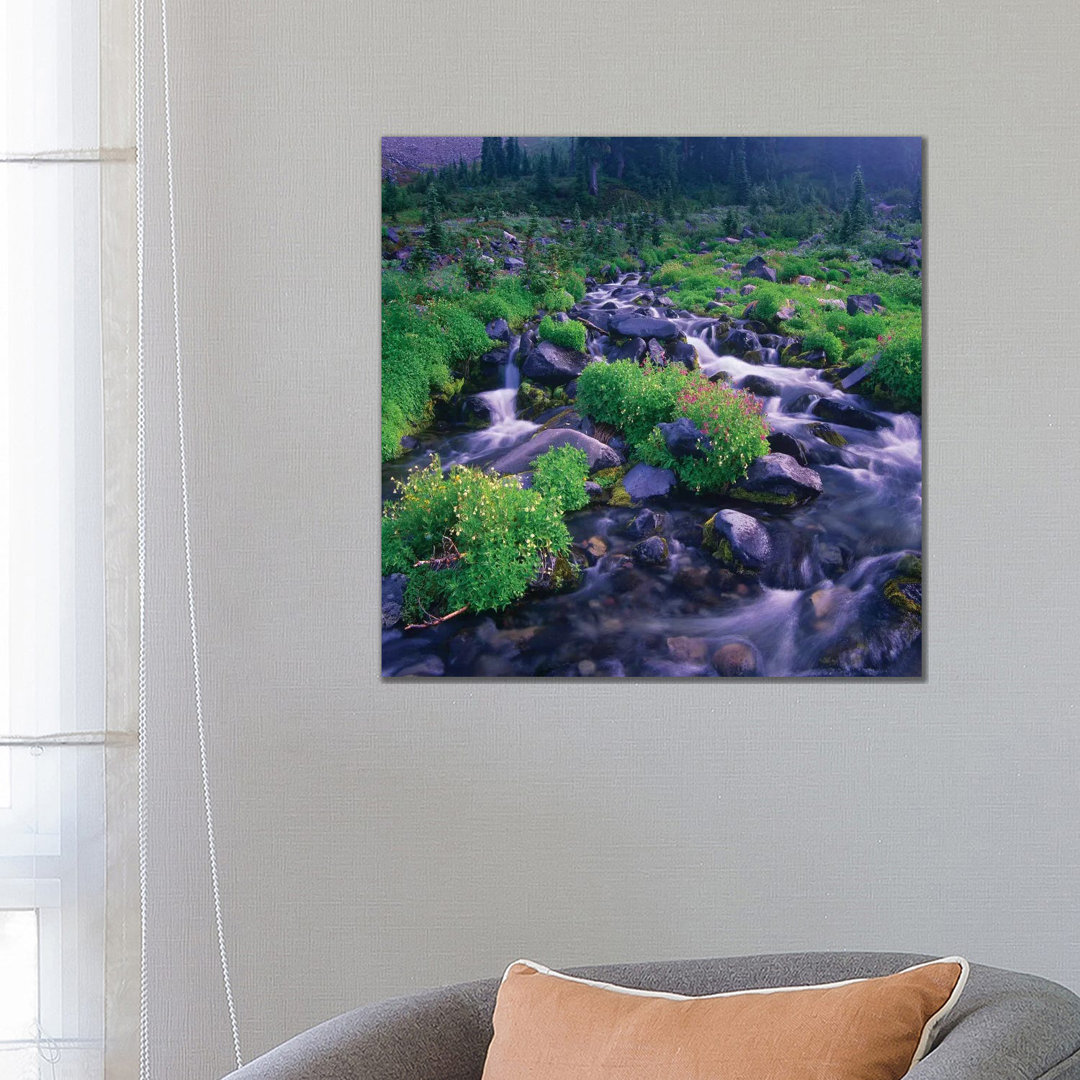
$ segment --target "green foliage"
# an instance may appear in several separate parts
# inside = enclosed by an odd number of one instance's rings
[[[512,328],[517,328],[535,312],[537,306],[536,299],[518,278],[509,275],[500,277],[490,291],[469,296],[462,303],[485,324],[496,318],[504,318]]]
[[[588,460],[585,451],[575,446],[567,445],[551,448],[536,460],[533,467],[533,487],[546,498],[557,500],[565,513],[585,507],[589,501],[584,489],[585,480],[588,475]]]
[[[783,282],[792,282],[798,277],[804,275],[815,277],[820,277],[820,265],[818,259],[807,256],[787,256],[780,261],[778,272],[778,279]]]
[[[880,343],[881,354],[873,373],[874,386],[894,401],[899,407],[917,411],[921,409],[922,386],[922,354],[921,321],[909,325]]]
[[[580,411],[598,422],[609,424],[623,431],[630,442],[635,445],[642,443],[656,424],[674,419],[679,390],[683,388],[686,369],[680,364],[658,369],[650,363],[640,366],[632,360],[622,360],[612,363],[598,361],[588,364],[578,378],[576,402]]]
[[[906,273],[892,274],[876,271],[866,274],[860,286],[863,291],[876,293],[881,296],[887,309],[896,310],[907,308],[922,308],[922,283],[920,279]]]
[[[564,312],[570,309],[574,303],[574,298],[565,288],[550,289],[541,297],[539,306],[549,313]]]
[[[876,338],[886,331],[886,320],[882,315],[861,313],[849,316],[846,311],[828,310],[822,318],[825,328],[830,332],[847,341],[855,341],[868,338]]]
[[[826,330],[814,329],[804,335],[802,342],[803,350],[807,352],[820,349],[825,351],[828,365],[835,365],[840,363],[843,353],[843,344],[836,335]]]
[[[466,278],[467,286],[470,290],[484,291],[490,288],[494,280],[495,268],[491,262],[481,257],[479,253],[470,247],[465,253],[462,262],[462,267]]]
[[[580,352],[585,351],[586,337],[586,329],[582,323],[572,320],[562,323],[556,323],[551,317],[546,315],[539,324],[537,334],[539,340],[548,341],[558,346]]]
[[[791,287],[785,287],[772,283],[764,282],[758,284],[756,289],[747,299],[756,302],[751,314],[753,318],[767,322],[774,317],[777,313],[790,299],[795,299]]]
[[[575,302],[579,302],[584,299],[586,292],[586,288],[583,276],[573,272],[567,272],[562,276],[561,285],[571,296]]]
[[[703,457],[684,456],[676,457],[671,454],[658,427],[652,430],[640,448],[641,457],[650,464],[672,469],[683,483],[695,491],[717,491],[742,478],[754,459],[769,452],[767,439],[768,429],[762,414],[763,404],[752,394],[734,389],[723,383],[711,383],[702,372],[684,373],[675,408],[677,415],[689,418],[711,441]]]
[[[396,483],[399,499],[385,503],[382,524],[382,573],[405,573],[410,577],[405,594],[405,617],[412,622],[428,621],[467,606],[472,611],[500,610],[522,595],[539,573],[544,557],[568,551],[571,539],[563,521],[561,499],[546,497],[536,488],[523,490],[515,477],[504,477],[463,466],[453,466],[444,477],[437,456],[426,468],[413,470],[406,481]]]
[[[385,461],[398,455],[401,438],[428,417],[432,392],[450,394],[458,387],[453,373],[466,369],[472,358],[488,350],[492,344],[481,323],[474,315],[446,300],[437,300],[424,310],[400,302],[384,303],[382,325],[382,456]]]

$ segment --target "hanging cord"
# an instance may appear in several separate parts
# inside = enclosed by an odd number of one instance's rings
[[[147,658],[145,612],[146,558],[146,477],[144,283],[145,155],[144,120],[145,86],[145,0],[135,0],[135,38],[136,234],[137,292],[137,466],[138,686],[137,795],[137,829],[140,929],[139,1080],[150,1080],[151,1070],[149,1043],[149,988],[147,944],[148,900],[147,716]]]
[[[190,533],[183,388],[174,179],[171,118],[167,0],[161,0],[161,34],[163,58],[164,113],[173,317],[179,459],[184,553],[198,742],[214,912],[222,975],[237,1068],[243,1065],[235,1007],[229,972],[220,894],[210,782],[207,758],[199,656],[198,636],[193,581],[192,549]]]

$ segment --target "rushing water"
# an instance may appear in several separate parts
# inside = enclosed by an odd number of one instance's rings
[[[724,372],[735,386],[748,375],[766,376],[780,392],[764,402],[769,429],[797,437],[823,482],[823,495],[795,510],[749,507],[720,498],[681,493],[645,504],[664,514],[670,557],[665,568],[639,567],[623,558],[637,541],[625,531],[640,510],[596,505],[567,516],[568,529],[588,565],[577,588],[561,594],[525,598],[504,612],[482,616],[466,615],[427,630],[383,632],[384,674],[671,676],[748,673],[771,676],[824,675],[919,675],[922,639],[881,594],[903,555],[922,551],[921,423],[913,414],[884,414],[890,425],[875,432],[829,423],[848,443],[836,448],[808,430],[822,419],[809,411],[820,397],[873,409],[869,401],[834,388],[818,371],[752,363],[715,351],[714,320],[634,303],[639,277],[625,274],[617,283],[594,288],[581,309],[636,310],[673,320],[697,350],[702,371],[713,376]],[[491,417],[488,428],[429,437],[413,455],[386,468],[384,483],[436,452],[444,462],[482,465],[535,432],[537,425],[515,416],[520,338],[514,338],[497,387],[478,394],[473,404]],[[779,557],[755,580],[730,575],[701,545],[701,524],[725,505],[752,514],[766,526]],[[590,331],[589,350],[600,356],[605,339]]]

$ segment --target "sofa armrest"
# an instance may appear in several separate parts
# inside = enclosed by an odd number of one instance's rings
[[[480,1080],[492,1034],[491,1015],[497,981],[489,980],[433,990],[364,1007],[342,1015],[298,1035],[231,1074],[225,1080]]]

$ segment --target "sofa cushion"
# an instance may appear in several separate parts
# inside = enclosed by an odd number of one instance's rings
[[[956,1003],[967,979],[968,963],[956,957],[924,963],[889,976],[804,987],[781,987],[693,997],[631,989],[562,974],[526,960],[509,966],[497,993],[493,1035],[482,1080],[704,1080],[718,1076],[736,1080],[898,1080],[929,1051],[934,1032]]]

